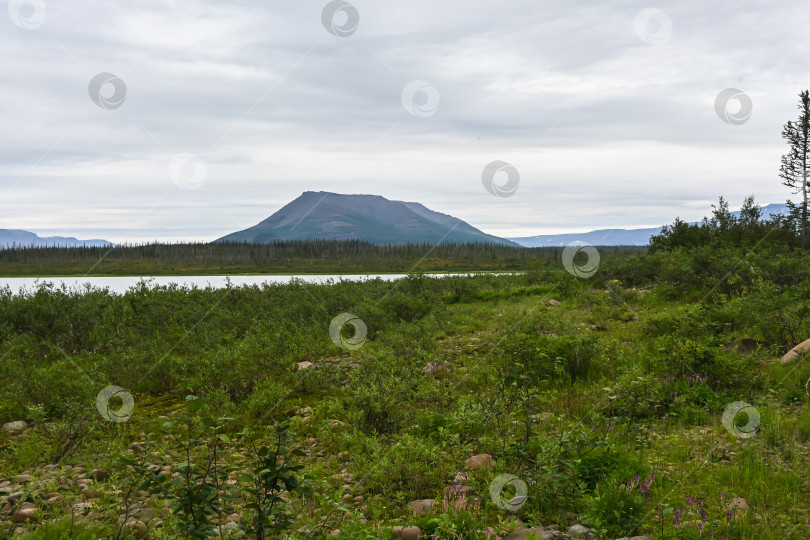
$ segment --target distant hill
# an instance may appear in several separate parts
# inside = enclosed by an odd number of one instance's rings
[[[307,191],[266,219],[253,227],[218,238],[217,242],[238,242],[265,243],[288,240],[333,239],[341,240],[356,239],[380,245],[389,244],[424,243],[490,243],[517,246],[512,241],[486,234],[458,218],[433,211],[418,203],[394,201],[375,195],[348,195],[326,192]]]
[[[59,236],[49,237],[41,237],[32,232],[22,230],[10,229],[0,229],[0,249],[15,247],[65,247],[88,246],[110,246],[115,245],[110,242],[101,239],[79,240],[73,237],[63,237]]]
[[[642,246],[648,245],[651,237],[661,232],[662,227],[631,229],[603,229],[582,233],[570,233],[551,235],[542,235],[509,239],[524,247],[541,247],[564,246],[576,241],[580,241],[593,245],[601,245],[605,246],[614,245]],[[768,219],[775,214],[787,215],[788,211],[785,204],[771,204],[761,208],[763,219]],[[739,217],[739,211],[731,213]]]

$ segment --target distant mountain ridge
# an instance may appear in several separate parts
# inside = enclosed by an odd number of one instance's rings
[[[277,241],[320,239],[360,240],[380,245],[414,243],[463,243],[479,242],[517,246],[513,242],[484,233],[467,223],[455,217],[433,211],[418,203],[394,201],[375,195],[347,195],[328,192],[307,191],[263,221],[252,227],[219,238],[216,242],[239,242],[266,243]]]
[[[514,242],[524,247],[557,247],[566,246],[573,242],[579,241],[594,245],[610,246],[617,245],[640,246],[648,245],[651,237],[660,233],[663,227],[631,229],[603,229],[582,233],[569,233],[550,235],[540,235],[528,237],[509,238]],[[774,215],[788,215],[788,210],[786,204],[770,204],[761,208],[762,214],[762,219],[768,219]],[[736,211],[731,213],[739,218],[740,212]]]
[[[59,236],[47,237],[41,237],[34,233],[29,231],[13,229],[0,229],[0,249],[4,249],[14,247],[54,247],[99,246],[103,247],[115,245],[108,241],[101,239],[80,240],[73,237],[63,237]]]

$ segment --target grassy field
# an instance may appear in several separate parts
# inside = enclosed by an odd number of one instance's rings
[[[810,336],[804,304],[808,256],[742,253],[718,248],[706,252],[660,253],[607,261],[590,280],[540,265],[520,275],[425,278],[416,275],[400,281],[196,290],[136,288],[122,296],[43,289],[26,299],[0,294],[0,422],[26,422],[0,430],[0,490],[4,490],[0,538],[248,537],[253,538],[409,538],[418,527],[424,538],[527,538],[531,527],[543,526],[543,538],[564,537],[584,526],[596,537],[767,539],[806,538],[810,532],[807,476],[810,459],[810,404],[805,386],[810,370],[804,359],[784,366],[777,359],[790,346]],[[748,355],[733,342],[755,337],[762,345]]]

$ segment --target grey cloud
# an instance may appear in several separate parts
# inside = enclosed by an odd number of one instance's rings
[[[507,3],[418,0],[404,4],[356,1],[361,23],[356,34],[343,39],[327,33],[319,20],[325,1],[280,2],[149,1],[126,4],[76,0],[68,4],[49,1],[46,21],[38,30],[21,30],[0,12],[0,113],[9,128],[0,133],[0,227],[125,239],[206,239],[254,224],[306,189],[377,193],[390,198],[416,200],[442,212],[454,214],[491,233],[512,236],[554,230],[656,225],[695,212],[695,205],[725,193],[733,202],[754,191],[763,203],[779,202],[788,196],[777,179],[781,124],[794,115],[795,96],[806,82],[805,31],[810,15],[801,5],[754,1],[631,3],[622,1],[588,4],[558,0]],[[515,163],[524,179],[516,195],[503,205],[480,188],[480,168],[497,158]],[[178,153],[198,154],[208,165],[207,182],[194,192],[179,191],[168,176],[168,163]],[[751,94],[755,112],[744,126],[729,126],[714,115],[714,96],[731,86]],[[127,98],[120,110],[103,110],[89,100],[87,84],[99,71],[117,74],[127,83]],[[442,96],[437,113],[429,118],[412,117],[401,105],[401,90],[412,80],[430,81]],[[645,44],[634,32],[634,17],[647,6],[663,9],[673,21],[672,36],[659,46]]]

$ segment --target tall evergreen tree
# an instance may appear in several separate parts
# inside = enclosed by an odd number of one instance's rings
[[[800,207],[788,200],[788,205],[793,215],[800,214],[801,248],[806,249],[806,236],[808,205],[808,167],[810,167],[810,93],[806,90],[799,93],[800,101],[798,106],[800,114],[796,122],[788,121],[783,130],[782,135],[791,149],[782,157],[780,173],[784,185],[803,195]]]

